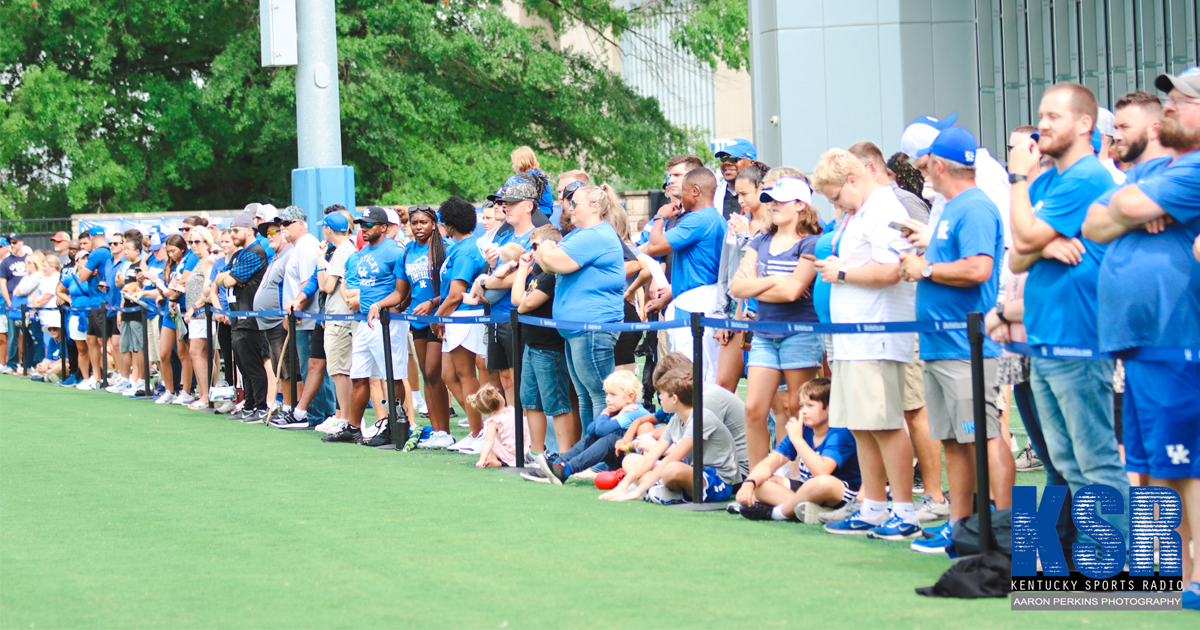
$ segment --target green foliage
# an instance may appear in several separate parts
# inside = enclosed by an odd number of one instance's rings
[[[25,0],[0,4],[0,215],[59,216],[77,212],[234,208],[253,200],[285,205],[290,197],[290,172],[296,163],[294,70],[260,68],[257,0]],[[580,167],[627,188],[658,188],[665,157],[692,144],[687,133],[666,121],[654,100],[642,98],[594,59],[553,47],[539,28],[522,27],[506,17],[498,0],[379,1],[337,0],[344,163],[355,167],[359,203],[437,202],[451,193],[479,200],[512,173],[508,153],[518,145],[533,145],[548,172]],[[620,9],[610,0],[524,1],[531,12],[559,28],[583,21],[611,39],[645,19],[653,8]],[[729,45],[695,41],[727,36],[739,26],[720,22],[736,12],[732,0],[687,2],[697,30],[683,43],[701,56],[739,67]],[[655,10],[678,10],[667,2]]]

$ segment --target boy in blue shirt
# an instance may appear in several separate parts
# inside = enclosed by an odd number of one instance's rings
[[[855,499],[861,483],[856,442],[849,429],[828,427],[829,379],[819,378],[804,383],[799,392],[800,416],[789,421],[786,426],[787,435],[766,458],[759,463],[741,486],[736,497],[742,517],[752,520],[793,520],[805,523],[818,523],[818,514],[831,511]]]

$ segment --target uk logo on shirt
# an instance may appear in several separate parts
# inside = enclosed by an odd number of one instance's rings
[[[1191,463],[1189,457],[1190,451],[1186,448],[1184,444],[1174,444],[1172,445],[1166,445],[1167,453],[1171,460],[1171,465],[1182,465]]]
[[[406,273],[412,283],[422,288],[427,288],[431,280],[429,266],[430,268],[430,262],[427,254],[406,262]]]
[[[937,238],[939,240],[944,240],[948,238],[949,222],[947,221],[943,221],[939,222]]]
[[[370,287],[374,286],[376,282],[376,278],[380,273],[380,266],[373,256],[369,254],[365,254],[360,256],[357,267],[360,287]]]

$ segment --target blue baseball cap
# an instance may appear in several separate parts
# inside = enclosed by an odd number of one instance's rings
[[[345,233],[349,231],[349,221],[341,212],[334,212],[324,217],[323,225],[338,233]]]
[[[952,126],[940,131],[929,147],[917,151],[916,158],[930,154],[964,164],[971,165],[975,164],[975,157],[978,145],[971,133],[962,127]]]
[[[715,157],[719,158],[726,156],[737,158],[742,158],[757,159],[756,149],[752,143],[746,139],[736,138],[729,142],[725,147],[715,153]]]
[[[88,236],[105,236],[106,232],[104,227],[100,225],[94,225],[88,228]]]
[[[162,239],[159,233],[153,233],[150,237],[149,251],[154,252],[158,251],[162,246]]]
[[[1102,147],[1102,134],[1098,126],[1094,126],[1091,138],[1091,146],[1095,154],[1099,154]]]

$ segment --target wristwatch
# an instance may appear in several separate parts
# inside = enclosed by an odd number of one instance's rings
[[[928,264],[922,269],[921,274],[924,279],[930,279],[932,274],[932,264]]]
[[[1014,173],[1009,175],[1009,180],[1010,184],[1014,184],[1020,182],[1025,181],[1028,179],[1026,175],[1018,174],[1019,173]]]
[[[846,284],[846,269],[841,269],[838,273],[837,279],[839,284]]]
[[[1005,304],[998,302],[996,306],[996,315],[1000,321],[1006,324],[1011,324],[1011,322],[1005,318],[1004,314]]]

